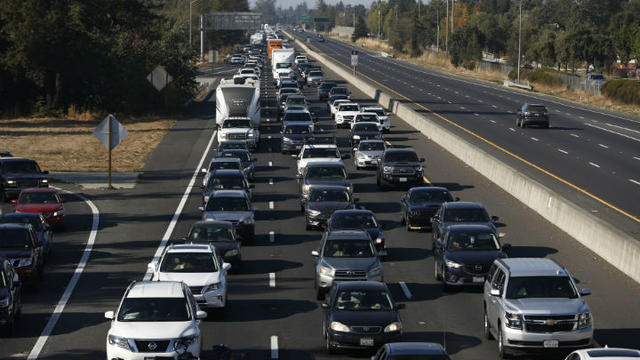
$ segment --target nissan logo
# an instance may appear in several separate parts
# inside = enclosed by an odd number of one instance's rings
[[[157,344],[154,342],[150,342],[147,346],[150,351],[155,351],[157,348]]]
[[[480,271],[482,270],[482,266],[480,265],[475,265],[475,269],[476,271]]]

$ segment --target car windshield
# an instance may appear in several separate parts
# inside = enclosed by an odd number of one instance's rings
[[[284,134],[310,134],[311,130],[309,125],[286,125],[284,129]]]
[[[249,152],[247,151],[225,151],[219,156],[222,157],[233,157],[238,158],[243,162],[249,162],[251,158]]]
[[[232,120],[227,120],[223,122],[223,128],[250,128],[251,126],[251,121],[249,120],[241,119],[234,120],[236,119]]]
[[[339,110],[341,112],[348,111],[352,112],[354,111],[358,111],[358,105],[346,104],[342,105],[340,105]]]
[[[410,203],[415,204],[420,204],[428,202],[434,202],[438,203],[449,202],[453,200],[449,192],[441,190],[415,190],[410,193]]]
[[[375,218],[372,214],[366,213],[342,213],[340,214],[334,213],[331,223],[331,229],[353,229],[374,228],[378,227],[378,223],[376,222]]]
[[[343,167],[333,166],[312,166],[307,169],[306,176],[309,179],[338,179],[340,180],[348,178],[345,170]]]
[[[242,70],[241,73],[242,74],[254,74],[255,72],[255,70],[251,69],[244,69],[246,70]]]
[[[291,63],[277,63],[276,66],[277,69],[286,69],[291,68]]]
[[[386,116],[386,115],[383,109],[368,109],[365,111],[374,113],[379,116]]]
[[[124,298],[118,314],[118,321],[125,322],[173,322],[188,321],[192,319],[191,310],[187,301],[185,298]]]
[[[538,298],[569,298],[573,299],[578,297],[577,292],[572,282],[568,276],[533,276],[531,277],[513,277],[509,278],[507,287],[506,296],[507,299]]]
[[[329,102],[333,103],[338,100],[346,100],[347,98],[347,96],[345,95],[332,95],[330,99],[329,98]]]
[[[323,257],[353,257],[364,258],[373,257],[375,254],[370,240],[342,240],[339,239],[335,240],[328,240],[325,246]]]
[[[234,242],[233,230],[231,228],[222,226],[195,226],[191,231],[188,236],[187,241],[192,242]]]
[[[379,130],[378,126],[376,124],[366,123],[359,123],[354,125],[353,131],[355,132],[359,131],[364,132],[378,132]]]
[[[310,202],[349,202],[349,194],[346,190],[338,189],[317,189],[312,191],[310,198]]]
[[[355,121],[358,122],[377,122],[377,116],[373,114],[359,114],[358,116],[357,114]]]
[[[321,89],[325,90],[330,89],[334,87],[335,87],[335,83],[322,83],[320,86]]]
[[[544,112],[546,111],[546,107],[545,106],[535,105],[530,105],[529,107],[528,105],[527,111],[534,112]]]
[[[226,142],[222,141],[219,147],[220,152],[221,151],[233,149],[246,149],[246,143],[242,142]]]
[[[197,253],[175,252],[168,252],[164,257],[160,269],[161,272],[179,273],[201,273],[216,272],[218,271],[216,262],[214,258],[215,254],[209,253]]]
[[[444,222],[489,222],[489,218],[487,212],[482,208],[454,208],[452,209],[448,209],[445,211]]]
[[[18,202],[20,204],[53,204],[60,203],[60,200],[57,194],[53,192],[25,192],[20,195]]]
[[[411,151],[393,151],[395,152],[390,152],[386,154],[385,153],[384,161],[387,162],[418,162],[418,158],[415,152]]]
[[[311,71],[310,73],[309,71],[309,76],[315,77],[319,77],[323,76],[323,73],[320,71]]]
[[[285,87],[287,88],[283,88],[280,90],[280,94],[290,94],[297,93],[298,91],[298,89],[293,87]]]
[[[359,146],[359,150],[362,151],[384,151],[386,145],[382,142],[361,142]]]
[[[304,105],[305,103],[305,98],[303,97],[293,97],[291,96],[287,98],[287,102],[286,102],[289,106],[289,104],[296,105]]]
[[[242,190],[246,189],[243,176],[214,176],[210,178],[207,184],[207,190]]]
[[[5,173],[40,173],[40,170],[35,162],[29,161],[8,161],[2,164],[2,171]]]
[[[335,305],[335,310],[354,311],[389,311],[393,310],[393,307],[390,294],[386,291],[374,290],[348,290],[344,291],[340,291],[337,295]]]
[[[447,250],[452,252],[461,251],[496,251],[500,249],[500,246],[494,234],[490,233],[476,233],[456,232],[452,232],[449,237],[447,244]]]
[[[311,115],[309,113],[305,112],[286,112],[283,118],[283,121],[312,121]]]
[[[348,89],[345,87],[334,87],[331,91],[331,93],[335,95],[336,94],[348,94]]]
[[[24,229],[2,229],[0,232],[0,248],[9,249],[17,249],[30,248],[32,244],[28,231]]]
[[[386,359],[389,360],[422,360],[427,359],[426,355],[391,355]],[[433,355],[432,354],[428,355],[428,360],[450,360],[448,359],[450,358],[445,355]]]
[[[303,154],[303,158],[340,158],[340,154],[337,148],[307,148]]]
[[[19,224],[28,224],[33,226],[36,231],[43,231],[43,225],[38,216],[19,216],[13,215],[11,216],[0,216],[0,224],[10,223]]]
[[[213,197],[207,203],[206,207],[206,211],[214,211],[218,212],[223,211],[250,211],[249,205],[246,199],[239,197]]]
[[[216,162],[212,163],[212,166],[210,170],[225,169],[240,169],[240,163],[238,162],[233,161],[225,162],[227,161],[223,162]]]

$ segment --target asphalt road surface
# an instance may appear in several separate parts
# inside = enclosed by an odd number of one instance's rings
[[[202,214],[197,210],[201,200],[198,188],[188,189],[201,160],[212,156],[208,146],[214,133],[215,96],[209,96],[204,102],[193,105],[191,112],[178,121],[151,156],[135,189],[128,190],[84,192],[101,211],[98,235],[87,265],[56,326],[37,359],[104,359],[105,339],[109,324],[103,317],[104,311],[115,310],[128,283],[143,278],[147,267],[163,237],[179,240]],[[365,358],[370,354],[360,352],[328,356],[324,350],[321,328],[321,308],[313,289],[314,262],[309,253],[319,247],[320,232],[305,230],[304,220],[300,213],[294,159],[279,152],[279,123],[262,122],[260,146],[256,153],[256,185],[253,202],[258,208],[255,244],[242,246],[244,265],[238,274],[230,274],[228,307],[224,313],[214,312],[202,323],[204,338],[204,359],[211,358],[211,347],[221,343],[227,344],[239,359],[294,359]],[[580,281],[579,286],[592,288],[593,295],[587,298],[594,317],[596,342],[601,345],[637,347],[640,336],[640,314],[637,310],[640,286],[484,178],[392,115],[392,130],[385,138],[394,145],[414,147],[420,156],[427,158],[425,174],[432,184],[446,187],[463,200],[483,202],[491,214],[500,216],[500,231],[508,233],[504,241],[513,244],[512,256],[546,256],[558,260]],[[390,227],[385,233],[390,254],[384,264],[385,277],[396,300],[407,305],[401,312],[404,326],[404,341],[432,341],[444,344],[454,359],[493,359],[497,357],[496,343],[482,339],[482,309],[480,292],[471,288],[445,293],[434,278],[429,233],[408,232],[400,224],[399,201],[402,191],[378,192],[373,170],[356,170],[351,161],[345,160],[362,205],[375,212],[379,220]],[[91,209],[72,195],[68,195],[68,231],[56,234],[53,260],[47,265],[45,279],[24,293],[24,313],[14,337],[0,339],[0,359],[26,358],[33,348],[80,259],[91,228]],[[317,101],[315,88],[304,88],[326,135],[336,135],[342,151],[349,152],[346,130],[335,130],[324,103]],[[275,120],[274,93],[269,77],[262,87],[264,96],[263,119]],[[167,231],[186,190],[187,197],[172,232]],[[353,99],[363,104],[373,102],[352,86]],[[543,359],[562,359],[559,355],[546,354]],[[326,77],[342,81],[328,71]],[[3,204],[2,211],[10,211],[10,206]]]
[[[334,60],[350,66],[351,50],[358,50],[359,56],[358,70],[360,74],[376,81],[381,88],[385,87],[402,102],[410,101],[419,112],[435,112],[444,118],[435,118],[438,122],[523,172],[625,231],[640,239],[640,204],[638,195],[640,191],[640,119],[589,107],[543,95],[508,89],[501,86],[446,74],[400,61],[383,57],[327,37],[325,42],[312,41],[310,45]],[[516,115],[522,103],[544,103],[550,111],[551,129],[528,128],[522,129],[515,126]],[[457,125],[476,134],[498,146],[573,184],[575,188],[554,178],[464,131],[452,124]],[[296,37],[302,40],[307,37],[296,33]],[[597,197],[609,204],[607,205],[593,198]]]

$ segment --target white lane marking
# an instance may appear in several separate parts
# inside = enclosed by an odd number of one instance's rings
[[[492,105],[492,107],[497,109],[497,106],[496,105]]]
[[[586,118],[583,116],[579,116],[580,119],[584,120]]]
[[[191,193],[193,186],[201,168],[216,136],[217,131],[214,130],[209,142],[206,147],[198,164],[196,167],[191,179],[178,205],[155,253],[152,262],[157,262],[165,248],[170,237],[173,232],[188,198]],[[150,280],[152,275],[151,271],[147,269],[143,280]]]
[[[274,243],[275,241],[275,233],[274,231],[270,231],[269,234],[269,241],[270,243]]]
[[[28,356],[27,360],[33,360],[37,359],[63,312],[65,307],[69,300],[87,264],[97,236],[99,221],[99,211],[92,201],[80,194],[73,194],[81,199],[88,205],[92,212],[92,222],[91,231],[81,258],[64,292],[58,302],[44,329],[37,340]],[[67,193],[71,193],[65,190],[61,190]]]
[[[269,209],[274,209],[274,203],[273,201],[269,201]]]
[[[271,135],[268,135],[268,138],[269,140],[273,138],[272,137]]]
[[[272,167],[273,165],[272,161],[269,161],[268,164],[269,167]]]
[[[507,110],[507,113],[511,114],[515,113],[513,111],[509,110]]]
[[[565,112],[566,115],[571,116],[572,116],[572,114],[568,112]]]
[[[531,137],[532,140],[537,142],[540,140],[536,138],[534,138],[536,137]]]
[[[269,287],[274,288],[276,287],[276,277],[274,272],[270,272],[272,273],[269,273]]]
[[[637,185],[640,185],[640,182],[633,179],[628,179],[629,181]]]
[[[509,129],[510,131],[515,132],[516,130],[510,127]]]
[[[618,128],[629,131],[633,132],[640,133],[640,131],[616,125],[610,123],[606,123],[606,125]]]
[[[450,101],[446,101],[450,104],[452,104],[452,102]]]
[[[268,185],[273,185],[274,183],[273,178],[270,178],[268,183],[270,184]]]
[[[474,116],[479,116],[479,114],[478,113],[474,113]]]
[[[589,162],[590,165],[596,167],[596,168],[600,168],[600,165],[597,164],[592,162]]]
[[[484,103],[484,101],[479,99],[477,101],[481,103]]]
[[[556,149],[560,152],[566,154],[568,154],[568,152],[562,149]]]
[[[400,281],[399,283],[406,298],[410,300],[412,297],[412,295],[408,287],[404,281]]]
[[[570,135],[574,137],[579,138],[580,136],[576,134],[572,133]]]
[[[608,149],[609,147],[605,145],[601,144],[598,144],[598,146]]]
[[[465,107],[463,106],[458,107],[463,110],[465,110]]]
[[[636,160],[640,160],[640,157],[634,157],[636,156],[632,157]]]
[[[278,337],[276,336],[271,336],[270,340],[271,354],[271,359],[279,359],[278,342]]]
[[[497,122],[494,120],[488,120],[491,122],[495,124]]]
[[[597,126],[587,123],[584,124],[591,127],[592,127],[608,132],[624,137],[632,140],[640,142],[640,139],[629,136],[618,132],[607,129]]]

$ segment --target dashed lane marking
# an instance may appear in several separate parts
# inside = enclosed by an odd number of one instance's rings
[[[411,298],[412,300],[412,294],[404,281],[400,281],[399,283],[406,298],[410,300]]]
[[[269,241],[270,243],[274,243],[275,241],[275,233],[274,231],[270,231],[269,234]]]
[[[560,152],[566,154],[568,154],[568,152],[562,149],[556,149]]]
[[[272,273],[269,273],[269,287],[274,288],[276,287],[276,277],[274,272],[270,272]]]
[[[589,162],[590,165],[596,167],[596,168],[600,168],[600,165],[597,164],[592,162]]]
[[[271,359],[279,359],[278,341],[278,337],[276,336],[271,336],[270,341],[271,355]]]

